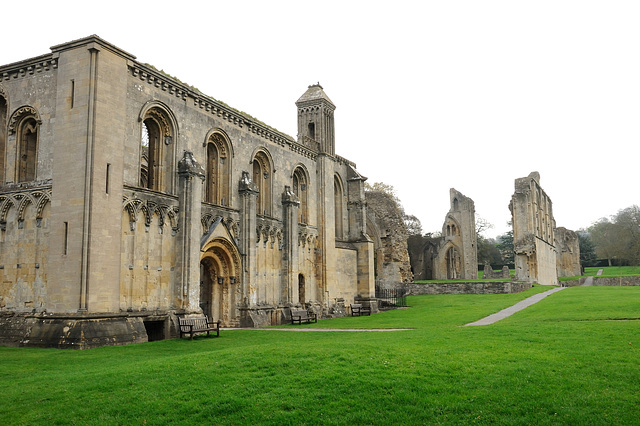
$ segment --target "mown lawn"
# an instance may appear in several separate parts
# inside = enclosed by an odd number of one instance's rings
[[[282,425],[319,424],[637,424],[640,413],[640,321],[615,319],[640,319],[640,287],[570,287],[492,326],[470,327],[460,326],[507,307],[527,296],[548,288],[537,286],[523,293],[508,295],[446,295],[409,297],[410,307],[365,317],[319,321],[308,328],[408,328],[412,330],[383,332],[247,330],[222,331],[221,337],[166,341],[80,351],[13,348],[0,348],[0,424],[23,424],[272,424]]]
[[[597,272],[601,269],[603,270],[602,276],[640,276],[640,266],[613,266],[609,267],[586,267],[584,276],[597,276]]]

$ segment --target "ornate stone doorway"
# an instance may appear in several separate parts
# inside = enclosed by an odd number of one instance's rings
[[[200,271],[200,305],[204,314],[214,321],[220,321],[223,326],[235,326],[239,324],[237,304],[241,299],[240,284],[240,262],[238,252],[234,245],[226,239],[214,238],[205,245],[201,254]]]

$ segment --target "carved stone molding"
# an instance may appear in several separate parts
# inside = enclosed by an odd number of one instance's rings
[[[39,126],[42,122],[39,115],[37,110],[34,107],[28,106],[21,107],[13,113],[9,121],[8,126],[9,134],[14,134],[17,130],[18,125],[24,118],[29,117],[33,117],[36,121]]]

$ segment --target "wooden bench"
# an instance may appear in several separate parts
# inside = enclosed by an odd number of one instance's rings
[[[215,337],[219,337],[220,325],[220,321],[214,322],[209,321],[208,317],[193,317],[179,318],[179,324],[180,338],[188,334],[192,340],[194,335],[194,334],[205,333],[205,331],[209,337],[211,331],[215,331],[216,333]]]
[[[371,308],[367,306],[363,306],[362,304],[352,304],[350,305],[351,311],[351,316],[371,315]]]
[[[292,324],[302,324],[303,321],[307,323],[311,323],[312,321],[317,323],[317,317],[315,313],[310,313],[306,310],[297,310],[291,309],[291,320]]]

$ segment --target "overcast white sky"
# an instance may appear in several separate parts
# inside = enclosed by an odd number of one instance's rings
[[[496,225],[486,236],[505,233],[510,215],[508,207],[516,179],[538,170],[542,186],[552,200],[557,225],[576,230],[634,204],[640,204],[638,167],[640,147],[640,1],[514,1],[403,1],[220,1],[118,2],[54,1],[9,2],[3,6],[0,65],[48,53],[51,46],[95,34],[162,70],[293,137],[297,135],[296,101],[312,83],[320,82],[336,106],[336,153],[355,162],[370,183],[383,182],[394,187],[407,213],[418,216],[425,232],[440,230],[449,206],[449,188],[453,187],[474,200],[477,215]]]

